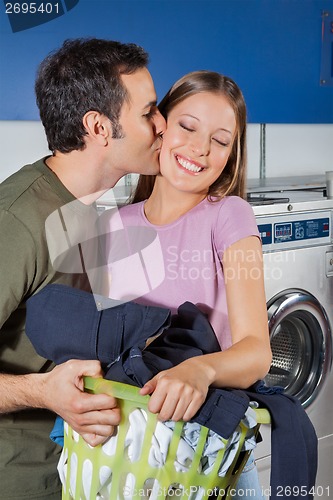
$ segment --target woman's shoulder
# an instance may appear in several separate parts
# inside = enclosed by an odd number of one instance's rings
[[[254,213],[252,208],[250,204],[244,199],[238,196],[227,196],[226,199],[226,206],[230,207],[231,209],[235,209],[240,210],[244,212],[246,212],[254,216]]]
[[[124,205],[119,208],[119,212],[120,212],[122,218],[125,217],[136,216],[142,213],[144,203],[143,201],[141,202],[135,203],[131,203]]]
[[[207,200],[207,204],[213,211],[220,212],[222,209],[224,213],[228,211],[234,213],[237,209],[237,213],[244,213],[249,212],[247,213],[253,214],[252,208],[248,202],[242,198],[238,196],[226,196],[221,199],[217,200],[218,199],[212,199],[212,201]]]
[[[142,217],[142,207],[143,203],[140,203],[124,205],[120,207],[113,207],[104,211],[99,218],[101,227],[111,227],[115,229],[121,228],[126,224],[131,224],[138,223],[138,219]]]
[[[146,201],[139,201],[141,202],[132,203],[128,202],[125,204],[120,206],[119,208],[122,212],[135,211],[139,209],[139,207],[142,207],[145,202]]]
[[[258,230],[255,216],[251,206],[247,201],[240,197],[236,196],[228,196],[222,199],[220,205],[215,221],[214,230],[214,234],[217,242],[218,248],[225,248],[242,238],[253,235],[258,236]]]
[[[231,226],[238,227],[252,225],[256,227],[256,219],[251,205],[244,199],[238,196],[227,196],[220,200],[215,202],[210,203],[216,207],[211,209],[214,211],[213,217],[215,221],[215,227],[220,230],[223,228],[230,228]]]

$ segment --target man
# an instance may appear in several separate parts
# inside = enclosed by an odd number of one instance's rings
[[[120,420],[114,399],[106,395],[92,395],[83,392],[83,375],[102,376],[100,362],[71,360],[54,368],[51,362],[37,355],[25,333],[25,301],[48,283],[61,283],[89,290],[86,273],[64,274],[53,268],[49,255],[45,235],[45,219],[61,207],[76,200],[82,213],[104,192],[114,186],[121,177],[130,172],[155,174],[159,171],[158,158],[165,123],[156,106],[156,95],[152,79],[147,68],[147,54],[139,46],[97,39],[80,39],[65,42],[59,50],[46,58],[40,66],[35,89],[41,118],[52,155],[22,169],[0,184],[0,272],[1,280],[0,303],[0,472],[0,499],[60,499],[61,490],[56,469],[60,449],[48,437],[54,422],[54,413],[59,414],[92,445],[102,442]]]

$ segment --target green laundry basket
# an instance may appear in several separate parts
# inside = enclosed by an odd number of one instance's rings
[[[63,462],[66,463],[66,476],[64,480],[62,496],[62,500],[95,500],[100,498],[114,500],[161,500],[206,499],[210,497],[219,500],[232,498],[230,491],[236,484],[239,476],[248,458],[250,452],[240,452],[249,429],[240,421],[240,439],[232,446],[237,446],[232,462],[223,478],[218,475],[225,451],[228,446],[228,440],[221,439],[226,447],[219,450],[213,467],[207,475],[201,471],[200,463],[209,429],[201,425],[198,442],[191,462],[185,472],[176,468],[178,446],[181,438],[184,422],[180,421],[175,423],[164,466],[152,466],[149,456],[156,425],[160,425],[155,414],[150,413],[146,408],[150,397],[138,395],[139,388],[103,379],[95,379],[85,376],[85,391],[93,393],[107,393],[117,398],[121,411],[122,419],[118,428],[112,455],[106,454],[101,445],[94,448],[90,446],[65,423]],[[129,414],[138,409],[144,412],[147,420],[139,459],[134,461],[129,458],[125,446],[125,439],[129,429]],[[261,423],[269,423],[270,419],[268,411],[264,409],[255,409],[258,423],[255,429],[256,434]],[[104,474],[109,477],[108,484],[104,485],[103,496],[98,495],[101,489],[101,478]]]

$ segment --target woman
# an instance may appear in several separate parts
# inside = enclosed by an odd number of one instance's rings
[[[169,371],[160,373],[141,390],[142,394],[152,393],[149,410],[160,413],[160,419],[189,420],[204,400],[209,386],[246,388],[266,375],[272,359],[267,324],[267,314],[263,280],[261,247],[254,215],[250,206],[240,198],[244,194],[245,174],[246,109],[242,94],[236,84],[230,79],[214,72],[198,71],[185,76],[174,85],[158,107],[168,121],[160,157],[160,176],[141,176],[133,200],[135,204],[123,207],[120,211],[123,226],[151,226],[157,231],[163,252],[165,277],[161,284],[148,293],[138,298],[136,302],[167,307],[174,311],[185,300],[191,301],[208,314],[223,351],[185,362]],[[149,266],[155,266],[150,260]]]
[[[168,122],[160,155],[160,174],[155,177],[141,176],[131,204],[119,210],[123,226],[142,226],[154,229],[158,235],[163,255],[165,276],[156,287],[136,300],[140,304],[165,306],[174,311],[185,300],[191,301],[207,313],[223,351],[190,359],[169,370],[160,372],[141,389],[141,394],[151,394],[149,408],[151,412],[158,413],[161,420],[188,420],[194,415],[205,399],[209,386],[246,388],[266,375],[271,362],[271,353],[267,323],[267,314],[263,278],[261,245],[254,215],[250,206],[243,200],[246,174],[246,109],[242,93],[232,80],[217,73],[206,71],[199,71],[188,74],[175,83],[159,105],[159,109]],[[239,485],[239,499],[247,488],[253,488],[255,477],[243,473]],[[147,274],[159,265],[159,256],[150,255]],[[257,486],[257,492],[255,498],[262,498]],[[110,276],[114,266],[110,263]],[[253,459],[248,468],[253,467]]]

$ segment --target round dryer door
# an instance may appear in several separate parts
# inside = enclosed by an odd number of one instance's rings
[[[267,385],[271,386],[275,385],[284,386],[286,394],[297,397],[305,408],[312,403],[320,390],[331,365],[332,355],[332,347],[330,325],[325,311],[316,298],[303,290],[290,289],[283,292],[272,298],[267,305],[268,311],[270,337],[273,356],[272,364],[269,373],[265,379]]]

